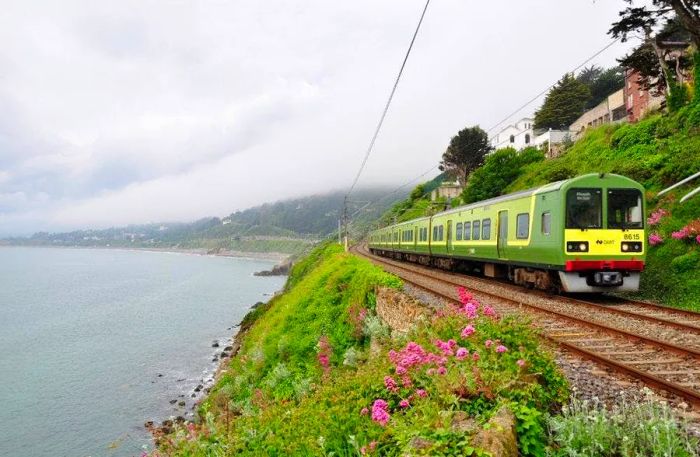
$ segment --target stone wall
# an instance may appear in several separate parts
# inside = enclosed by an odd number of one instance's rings
[[[401,292],[394,289],[383,287],[377,289],[376,311],[378,316],[394,331],[404,333],[408,331],[415,322],[422,316],[428,316],[433,313],[428,307],[415,299]]]

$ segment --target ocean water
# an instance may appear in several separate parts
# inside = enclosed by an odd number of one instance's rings
[[[202,381],[210,378],[215,368],[212,358],[235,332],[235,327],[254,302],[266,300],[283,285],[284,277],[253,277],[252,272],[272,267],[273,263],[268,261],[154,252],[87,249],[65,249],[0,247],[0,456],[37,457],[131,456],[140,455],[143,446],[152,445],[143,425],[146,420],[161,421],[169,416],[185,415],[191,410],[193,389]],[[171,400],[186,401],[186,407],[170,404]],[[222,343],[218,349],[212,347],[213,339]]]

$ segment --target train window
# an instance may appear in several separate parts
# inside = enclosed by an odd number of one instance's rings
[[[529,236],[529,213],[522,213],[517,215],[516,222],[516,238],[521,239],[527,239]]]
[[[567,191],[566,204],[566,228],[577,228],[581,229],[602,228],[602,200],[601,189],[589,188],[574,188]]]
[[[643,228],[642,209],[642,197],[641,192],[635,189],[608,189],[608,228],[612,228],[627,229],[632,228],[639,229]]]
[[[444,238],[444,227],[445,226],[441,225],[438,228],[438,233],[439,239],[441,242]]]
[[[473,221],[473,226],[472,239],[475,240],[479,240],[480,238],[480,221],[476,220],[478,221]]]
[[[541,228],[542,234],[546,235],[550,235],[551,231],[551,213],[549,212],[543,212],[541,218]]]
[[[456,232],[455,230],[456,240],[458,241],[462,240],[462,236],[463,232],[462,233],[463,228],[463,224],[461,223],[457,223],[456,226]]]
[[[484,219],[482,222],[482,239],[484,240],[488,240],[490,239],[491,219]]]
[[[469,222],[465,222],[464,225],[464,235],[463,239],[466,240],[470,240],[471,236],[471,223]]]

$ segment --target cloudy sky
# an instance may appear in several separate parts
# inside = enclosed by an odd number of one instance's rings
[[[0,236],[154,221],[188,220],[209,215],[221,216],[259,203],[348,187],[358,168],[424,4],[424,0],[286,1],[173,1],[4,0],[0,17]],[[486,129],[611,41],[605,33],[624,4],[621,0],[492,0],[484,3],[462,0],[433,0],[384,126],[359,185],[404,183],[437,163],[452,134],[464,126],[478,124]],[[617,44],[594,61],[609,66],[629,45]]]

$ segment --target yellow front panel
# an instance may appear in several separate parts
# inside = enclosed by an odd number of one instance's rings
[[[564,252],[570,256],[623,256],[638,257],[644,255],[645,251],[645,232],[641,229],[624,231],[617,229],[590,229],[586,230],[574,229],[565,229],[565,237],[564,250],[567,242],[588,242],[589,248],[588,252]],[[641,252],[624,252],[620,249],[622,241],[638,242],[642,242],[642,248]]]

